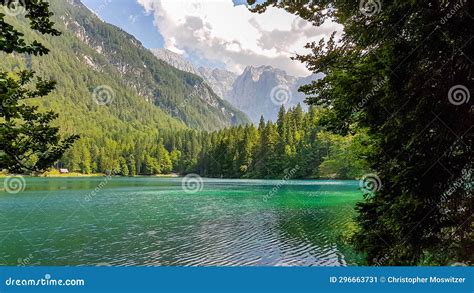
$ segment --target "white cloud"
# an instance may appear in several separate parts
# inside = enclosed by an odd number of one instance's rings
[[[138,17],[137,15],[129,15],[128,19],[130,23],[135,24],[138,18]]]
[[[329,23],[319,28],[281,9],[271,8],[264,14],[253,14],[244,5],[234,6],[231,0],[136,0],[144,7],[146,12],[154,14],[155,23],[165,41],[165,48],[181,54],[185,53],[201,56],[212,61],[218,61],[226,65],[228,70],[239,73],[248,65],[258,66],[263,65],[269,65],[286,70],[290,74],[301,76],[309,74],[302,63],[289,59],[297,53],[305,53],[304,45],[310,41],[316,41],[336,30],[340,30],[339,26]]]

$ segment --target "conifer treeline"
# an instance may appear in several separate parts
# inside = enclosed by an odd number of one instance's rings
[[[292,170],[293,178],[355,178],[367,172],[365,157],[370,151],[370,142],[364,133],[343,137],[325,132],[318,124],[323,110],[311,106],[306,114],[299,105],[287,111],[282,107],[279,113],[277,122],[265,122],[262,116],[258,127],[252,125],[233,127],[210,133],[191,130],[185,130],[177,132],[161,131],[144,134],[125,133],[116,138],[92,139],[94,138],[83,139],[66,155],[62,164],[72,171],[86,173],[109,172],[122,175],[141,175],[180,173],[196,173],[208,177],[241,178],[280,178]]]
[[[318,126],[322,111],[312,106],[306,114],[299,105],[285,112],[284,106],[280,108],[277,122],[265,122],[262,116],[258,127],[251,125],[228,128],[211,134],[206,140],[197,165],[197,172],[203,176],[212,177],[239,178],[281,178],[290,172],[294,178],[356,178],[368,171],[364,157],[370,150],[368,138],[363,133],[352,136],[342,137],[324,131]]]

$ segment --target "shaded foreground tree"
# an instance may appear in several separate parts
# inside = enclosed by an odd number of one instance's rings
[[[330,109],[324,120],[329,130],[343,134],[351,131],[350,126],[367,127],[378,146],[369,159],[377,180],[367,183],[365,201],[357,206],[359,230],[354,236],[355,247],[367,253],[368,264],[387,265],[444,265],[460,262],[472,265],[474,252],[472,175],[473,165],[473,110],[471,96],[474,92],[473,64],[474,60],[474,2],[439,0],[428,1],[348,0],[335,1],[319,0],[277,1],[271,0],[255,6],[255,1],[248,1],[253,11],[262,13],[271,6],[282,8],[307,20],[318,26],[331,19],[343,26],[343,32],[333,34],[331,38],[306,45],[312,53],[295,58],[306,63],[309,70],[326,73],[325,78],[301,89],[310,96],[307,102]]]
[[[23,71],[12,73],[0,71],[0,169],[6,169],[11,172],[36,171],[41,171],[49,167],[62,156],[64,152],[76,140],[78,136],[69,136],[62,140],[59,134],[59,128],[51,126],[51,122],[59,115],[53,112],[40,113],[37,106],[28,105],[23,101],[48,95],[55,88],[55,82],[34,77],[34,71]],[[47,54],[49,50],[36,40],[28,44],[23,38],[23,34],[7,23],[6,16],[15,17],[26,17],[30,22],[30,28],[38,33],[59,36],[60,32],[54,29],[50,17],[49,4],[42,0],[26,0],[22,1],[2,0],[0,4],[0,50],[5,53],[39,55]]]

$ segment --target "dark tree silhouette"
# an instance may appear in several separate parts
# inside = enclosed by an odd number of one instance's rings
[[[38,171],[44,170],[56,162],[78,137],[74,135],[67,137],[62,140],[59,134],[59,128],[51,126],[51,122],[59,115],[51,111],[44,113],[40,113],[37,106],[28,105],[25,100],[47,96],[55,87],[55,81],[47,81],[35,76],[33,71],[22,71],[14,73],[0,72],[0,169],[6,169],[11,172]],[[59,36],[60,32],[53,28],[54,23],[49,18],[53,15],[49,10],[49,4],[42,0],[27,0],[21,1],[3,0],[0,4],[1,12],[14,11],[18,12],[23,11],[25,17],[29,20],[31,29],[39,33],[55,36]],[[0,51],[7,53],[38,55],[48,54],[49,50],[39,42],[35,41],[28,43],[23,39],[23,34],[6,22],[6,13],[0,13]]]
[[[452,262],[472,263],[474,254],[472,173],[473,167],[473,112],[471,96],[474,92],[474,42],[472,30],[474,26],[474,2],[438,0],[429,1],[349,0],[335,1],[317,0],[281,1],[273,0],[256,5],[254,1],[248,1],[253,11],[261,13],[271,6],[282,8],[307,20],[318,26],[330,19],[342,25],[344,30],[327,40],[308,44],[311,54],[297,57],[312,71],[325,73],[325,78],[301,89],[310,96],[308,103],[326,107],[331,110],[324,120],[328,128],[339,133],[347,133],[356,127],[367,127],[377,146],[370,159],[375,179],[369,186],[365,201],[358,206],[360,230],[354,235],[355,247],[367,253],[368,262],[387,265],[448,264]]]

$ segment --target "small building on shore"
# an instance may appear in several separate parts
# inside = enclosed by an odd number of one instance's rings
[[[60,168],[59,171],[61,174],[68,174],[69,172],[69,170],[65,168]]]

